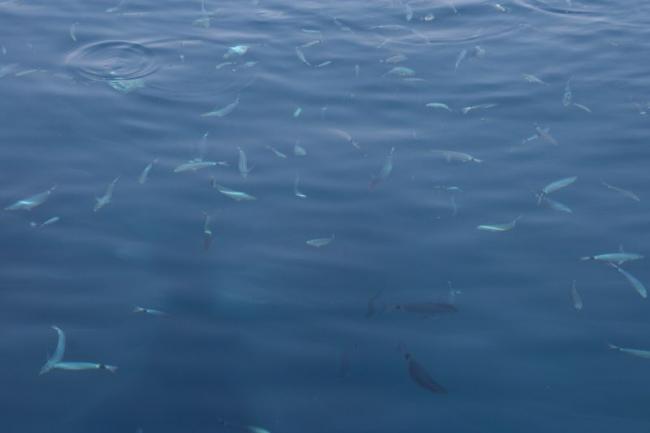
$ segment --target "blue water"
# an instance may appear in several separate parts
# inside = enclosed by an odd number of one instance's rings
[[[30,210],[0,211],[0,431],[25,433],[244,432],[254,425],[272,432],[648,432],[649,360],[608,349],[607,343],[650,351],[650,306],[614,268],[578,257],[620,250],[646,254],[650,221],[648,174],[650,4],[642,1],[530,0],[492,1],[302,1],[277,0],[201,2],[1,0],[0,5],[0,207],[56,187],[44,203]],[[119,370],[38,372],[58,344],[54,324],[68,337],[64,360],[118,365]],[[429,316],[396,310],[395,305],[446,301],[451,284],[457,313]],[[577,175],[577,182],[547,196],[571,208],[572,214],[538,205],[535,194],[552,181]],[[430,393],[410,376],[407,352],[448,394]],[[212,188],[211,179],[221,185],[256,196],[255,201],[234,201]],[[195,158],[227,164],[177,174],[173,169]],[[484,162],[448,162],[430,150],[462,151]],[[645,260],[621,265],[641,282],[650,283]],[[119,175],[110,203],[94,213],[95,201]],[[478,224],[506,224],[523,214],[512,231],[477,231]],[[245,179],[238,171],[238,146],[245,152],[251,172]],[[575,310],[570,293],[574,280],[585,307]],[[132,313],[135,305],[161,310],[165,316]],[[211,245],[205,250],[204,213],[210,215]],[[333,236],[332,242],[317,249],[305,241]],[[142,170],[156,158],[145,184],[137,183]],[[244,55],[223,56],[238,44],[249,47]],[[637,195],[640,202],[604,185],[602,181]],[[233,104],[224,116],[200,116]],[[294,195],[296,175],[307,198]],[[535,137],[537,126],[557,141]],[[41,227],[30,227],[54,217],[60,221]],[[305,156],[293,154],[296,143],[307,151]],[[424,106],[432,102],[447,104],[449,109]],[[543,82],[528,82],[522,74],[533,75]],[[393,147],[392,171],[385,165]],[[565,106],[567,80],[572,94]]]

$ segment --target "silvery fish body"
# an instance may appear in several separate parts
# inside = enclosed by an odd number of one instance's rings
[[[503,232],[508,231],[514,229],[518,220],[522,218],[522,216],[519,216],[510,222],[502,224],[482,225],[477,226],[477,229],[480,230],[494,232]]]
[[[106,191],[104,195],[96,198],[96,202],[93,210],[96,212],[111,202],[114,188],[119,179],[119,175],[109,184]]]
[[[594,260],[615,263],[620,265],[628,261],[631,261],[643,259],[644,257],[643,255],[636,253],[617,252],[615,253],[606,253],[590,256],[585,256],[580,259],[584,261],[589,260]]]
[[[212,185],[216,189],[222,194],[236,201],[250,201],[257,199],[253,196],[244,192],[238,191],[233,190],[225,187],[215,183]]]
[[[44,203],[48,199],[51,194],[56,188],[56,186],[54,186],[46,191],[45,191],[24,199],[18,201],[6,207],[5,210],[30,210]]]
[[[71,370],[73,371],[90,370],[106,370],[113,373],[119,368],[116,366],[98,363],[88,362],[61,362],[54,364],[53,369]]]
[[[238,46],[229,47],[227,51],[223,56],[224,60],[225,59],[235,56],[241,56],[247,53],[249,49],[249,46],[245,45],[236,45]]]
[[[644,285],[634,276],[616,264],[610,263],[621,275],[623,275],[633,288],[639,293],[642,298],[647,298],[647,291]]]
[[[39,374],[41,375],[46,373],[53,369],[57,363],[61,362],[63,358],[65,351],[66,340],[64,332],[59,328],[55,326],[51,326],[57,333],[57,345],[55,350],[52,356],[47,360],[45,364],[41,369]]]
[[[238,105],[240,101],[240,97],[239,96],[231,103],[221,108],[215,108],[215,110],[201,114],[201,117],[224,117],[233,112]]]
[[[452,111],[448,105],[444,103],[432,102],[425,104],[426,107],[431,108],[443,109],[448,111],[450,112]]]
[[[139,185],[140,184],[144,184],[147,180],[150,172],[154,165],[159,160],[155,159],[147,165],[143,170],[138,180]]]
[[[577,289],[575,280],[573,283],[571,289],[571,298],[573,303],[574,309],[578,311],[582,310],[583,306],[583,302],[581,297]]]
[[[418,385],[434,393],[446,394],[447,390],[442,386],[433,380],[429,373],[408,353],[405,356],[408,363],[408,371],[411,378]]]
[[[174,170],[174,172],[177,173],[191,171],[195,171],[206,168],[216,166],[218,162],[210,161],[196,160],[192,160],[177,166]]]
[[[252,169],[253,168],[249,168],[247,164],[247,157],[245,153],[241,147],[238,147],[238,152],[239,156],[238,167],[240,174],[245,180]]]
[[[469,154],[461,152],[444,150],[431,150],[430,153],[437,156],[444,158],[448,162],[463,162],[461,163],[471,162],[480,163],[484,161],[476,158]]]
[[[332,236],[328,238],[318,238],[305,241],[307,245],[312,246],[318,248],[325,246],[329,244],[334,240],[335,236],[333,233]]]
[[[608,347],[611,349],[634,356],[640,357],[641,358],[650,359],[650,350],[645,350],[626,348],[620,347],[612,344],[608,344]]]
[[[554,210],[566,213],[572,214],[573,212],[569,207],[555,200],[551,199],[547,197],[542,197],[539,202],[544,204],[550,208]]]
[[[551,183],[547,185],[542,189],[542,193],[545,195],[549,194],[564,188],[572,184],[577,180],[577,176],[572,176],[574,177],[569,177],[558,180]]]
[[[159,310],[136,306],[133,311],[135,313],[142,313],[146,314],[160,316],[164,316],[168,314],[164,312]]]
[[[601,181],[602,184],[609,189],[617,192],[624,196],[633,200],[639,202],[641,201],[639,197],[634,193],[630,191],[617,187],[608,183],[604,181]]]

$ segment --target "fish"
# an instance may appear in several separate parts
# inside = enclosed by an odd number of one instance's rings
[[[316,39],[318,40],[313,40],[303,44],[299,47],[304,48],[308,48],[315,45],[322,43],[322,40]]]
[[[420,302],[418,303],[411,303],[394,305],[395,310],[411,313],[421,314],[428,316],[445,313],[454,313],[458,311],[457,307],[450,303],[438,302]]]
[[[634,276],[627,271],[622,268],[618,265],[610,262],[609,264],[613,267],[622,275],[623,275],[633,288],[639,293],[642,298],[647,298],[647,291],[644,285]]]
[[[423,17],[423,21],[428,22],[430,22],[434,20],[435,18],[434,14],[430,13]]]
[[[56,188],[56,185],[43,192],[36,194],[32,196],[18,201],[4,208],[6,210],[12,211],[17,210],[30,210],[44,203],[49,197]]]
[[[424,105],[429,108],[443,109],[446,110],[450,112],[452,111],[450,107],[447,104],[438,102],[431,102]]]
[[[550,208],[554,210],[566,213],[572,214],[573,212],[569,207],[555,200],[553,200],[547,197],[542,197],[541,202],[537,202],[539,203],[543,203]]]
[[[307,245],[318,248],[325,246],[329,244],[334,240],[335,236],[333,233],[332,236],[328,238],[318,238],[307,240],[306,243]]]
[[[187,162],[183,163],[176,167],[173,171],[174,173],[178,173],[190,171],[195,171],[206,168],[212,167],[218,165],[218,162],[210,161],[205,161],[201,159],[194,159]]]
[[[59,221],[61,219],[57,216],[50,218],[42,223],[39,224],[35,222],[30,222],[30,227],[37,228],[42,228],[49,225],[53,224]]]
[[[566,107],[570,106],[572,103],[572,93],[570,84],[571,78],[569,78],[566,83],[562,101],[563,105]]]
[[[270,431],[260,427],[252,426],[247,426],[248,431],[251,433],[270,433]]]
[[[487,109],[492,108],[497,106],[499,104],[491,103],[485,103],[487,104],[482,104],[471,106],[467,106],[462,108],[461,111],[463,114],[467,114],[472,111],[474,111],[480,109]]]
[[[527,74],[523,73],[522,76],[527,82],[531,83],[544,85],[548,85],[548,83],[542,80],[536,76],[535,75]]]
[[[42,72],[46,72],[45,70],[33,69],[27,69],[29,70],[25,70],[17,72],[14,75],[17,77],[21,77],[33,74],[33,73]]]
[[[576,281],[574,280],[572,285],[570,295],[571,293],[571,298],[573,303],[574,309],[578,311],[581,311],[583,307],[583,302],[581,297],[576,287]]]
[[[302,112],[302,108],[301,107],[297,107],[294,111],[293,113],[293,117],[296,118],[300,116]]]
[[[247,164],[247,158],[245,153],[241,147],[238,147],[239,159],[238,164],[238,168],[239,172],[242,177],[242,178],[246,179],[248,175],[252,170],[253,168],[249,168]]]
[[[571,177],[563,178],[552,182],[546,185],[541,191],[538,195],[538,204],[541,203],[542,199],[546,197],[547,195],[569,186],[575,182],[578,178],[576,175]]]
[[[624,348],[610,343],[608,343],[608,347],[613,350],[614,350],[630,355],[635,356],[646,359],[650,359],[650,350],[644,350],[628,348]]]
[[[327,60],[315,66],[316,68],[320,68],[328,66],[333,63],[331,62],[333,61]]]
[[[365,317],[369,318],[375,315],[376,311],[375,304],[377,300],[378,300],[382,293],[382,290],[378,290],[374,295],[369,298],[367,306],[367,311]]]
[[[393,157],[395,149],[396,148],[392,147],[389,152],[379,173],[370,180],[369,189],[373,189],[381,182],[387,179],[392,171],[393,167]]]
[[[467,55],[468,55],[468,51],[467,49],[463,49],[458,55],[456,59],[455,65],[454,69],[457,70],[464,59],[466,59]]]
[[[147,180],[150,172],[153,167],[158,161],[157,157],[147,165],[143,170],[138,180],[139,185],[140,184],[144,184]]]
[[[139,306],[137,306],[133,309],[133,313],[140,313],[157,316],[165,316],[168,314],[164,312],[159,310],[147,308]]]
[[[472,54],[474,57],[479,58],[483,58],[486,54],[486,50],[480,46],[478,45],[476,45],[473,49]]]
[[[626,262],[631,261],[639,260],[644,258],[644,256],[637,253],[617,252],[615,253],[605,253],[596,255],[588,256],[581,257],[580,260],[585,261],[591,260],[607,262],[616,264],[621,265]]]
[[[270,145],[266,145],[266,149],[267,148],[273,152],[276,156],[280,158],[285,159],[287,158],[287,155]]]
[[[413,16],[413,11],[411,7],[407,2],[405,5],[405,18],[407,22],[410,22],[412,20]]]
[[[396,64],[408,60],[407,56],[403,54],[397,54],[382,60],[379,61],[383,63]]]
[[[459,162],[463,163],[470,162],[481,163],[484,161],[466,153],[454,151],[442,150],[431,150],[430,153],[436,156],[444,158],[448,162]]]
[[[601,180],[601,183],[606,187],[611,190],[615,191],[626,197],[638,202],[642,201],[641,200],[636,194],[632,192],[612,185],[607,183],[607,182]]]
[[[78,24],[78,23],[74,22],[70,27],[69,33],[72,40],[75,42],[77,41],[76,32],[76,28]]]
[[[300,179],[299,174],[296,174],[294,182],[294,195],[297,197],[302,199],[307,198],[307,195],[299,191],[298,187]]]
[[[118,176],[109,184],[104,195],[100,197],[96,197],[96,202],[93,210],[96,212],[111,202],[114,188],[120,177]]]
[[[52,326],[52,329],[56,331],[57,335],[57,344],[54,353],[49,358],[40,370],[39,375],[43,375],[53,369],[56,364],[62,361],[65,352],[66,340],[65,334],[60,328],[56,326]]]
[[[307,154],[307,150],[303,147],[297,143],[294,146],[294,155],[297,156],[306,156]]]
[[[550,128],[541,128],[540,126],[536,126],[536,131],[537,137],[542,139],[553,145],[558,146],[559,144],[557,140],[550,134]]]
[[[210,248],[212,240],[212,232],[210,226],[211,219],[210,215],[205,212],[204,213],[204,223],[203,227],[204,249],[206,251]]]
[[[430,375],[419,362],[416,361],[410,353],[405,353],[405,358],[408,364],[408,370],[410,378],[418,385],[434,393],[443,394],[447,394],[447,390],[441,385],[434,381]]]
[[[215,68],[217,70],[218,70],[226,66],[233,65],[235,65],[235,63],[231,61],[226,61],[228,62],[222,62],[216,65]]]
[[[211,21],[212,17],[208,15],[209,16],[203,16],[196,19],[192,22],[192,25],[196,27],[209,28],[210,28],[211,24]]]
[[[391,69],[383,75],[386,76],[411,77],[415,75],[415,71],[413,69],[406,67],[402,66],[398,66]]]
[[[248,51],[250,46],[246,45],[237,45],[235,46],[229,47],[227,51],[223,56],[224,59],[227,59],[231,57],[237,56],[241,56],[245,55]]]
[[[358,143],[353,138],[349,133],[343,130],[335,128],[330,128],[329,131],[338,137],[339,137],[349,142],[355,148],[360,150],[361,148]]]
[[[312,66],[311,64],[306,58],[304,54],[300,48],[299,47],[295,47],[295,51],[296,55],[301,62],[308,66]]]
[[[58,362],[53,367],[54,369],[71,370],[75,371],[86,370],[106,370],[112,373],[116,372],[119,367],[111,365],[89,362]]]
[[[502,224],[482,225],[477,226],[477,229],[480,230],[492,232],[502,232],[509,231],[515,228],[516,223],[524,216],[520,215],[511,222]]]
[[[502,5],[498,3],[495,3],[493,6],[497,11],[505,13],[508,12],[508,9]]]
[[[216,108],[212,111],[201,114],[201,117],[224,117],[232,113],[239,104],[240,100],[240,96],[238,95],[235,100],[231,103],[225,106],[220,108]]]
[[[145,87],[145,83],[144,79],[137,78],[135,79],[130,79],[110,80],[106,83],[113,89],[126,94],[130,93],[138,89]]]
[[[220,193],[236,201],[252,201],[257,199],[253,196],[244,192],[233,190],[215,183],[213,179],[213,188],[217,189]]]
[[[588,113],[592,113],[592,110],[586,106],[582,104],[577,103],[573,103],[573,106],[582,110]]]

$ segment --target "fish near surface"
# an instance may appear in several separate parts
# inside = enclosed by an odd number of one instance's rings
[[[408,364],[408,371],[411,378],[415,383],[431,392],[439,394],[447,394],[447,390],[441,385],[436,382],[424,368],[420,363],[415,360],[411,354],[405,353],[405,358]]]
[[[432,150],[429,152],[435,156],[444,158],[448,162],[459,162],[463,163],[470,162],[481,163],[484,161],[470,155],[466,153],[454,151],[442,150]]]
[[[53,187],[45,191],[32,196],[25,199],[20,200],[6,207],[5,206],[5,210],[30,210],[44,203],[48,199],[51,194],[56,188],[54,185]]]
[[[335,239],[335,235],[333,233],[332,236],[328,238],[317,238],[309,240],[306,241],[306,244],[313,247],[320,248],[324,246],[328,245]]]
[[[492,232],[502,232],[509,231],[515,228],[516,223],[524,216],[520,215],[512,221],[508,223],[501,224],[485,225],[481,225],[477,226],[477,229],[480,230]]]
[[[630,355],[635,356],[646,359],[650,359],[650,350],[643,350],[639,349],[625,348],[609,343],[608,346],[610,349],[614,350]]]
[[[118,176],[109,184],[104,195],[100,197],[96,197],[96,202],[93,210],[96,212],[107,205],[111,202],[113,193],[115,186],[118,181],[120,177]]]
[[[387,179],[392,171],[393,167],[393,157],[395,149],[393,146],[390,150],[378,175],[374,176],[369,185],[369,189],[374,189],[378,184]]]

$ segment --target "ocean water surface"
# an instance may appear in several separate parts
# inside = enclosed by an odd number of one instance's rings
[[[649,205],[650,3],[579,0],[448,1],[130,0],[61,1],[0,0],[0,332],[0,431],[11,433],[194,433],[223,432],[322,433],[455,432],[459,433],[642,432],[650,431],[650,305],[644,295],[650,272],[642,255],[648,254]]]

